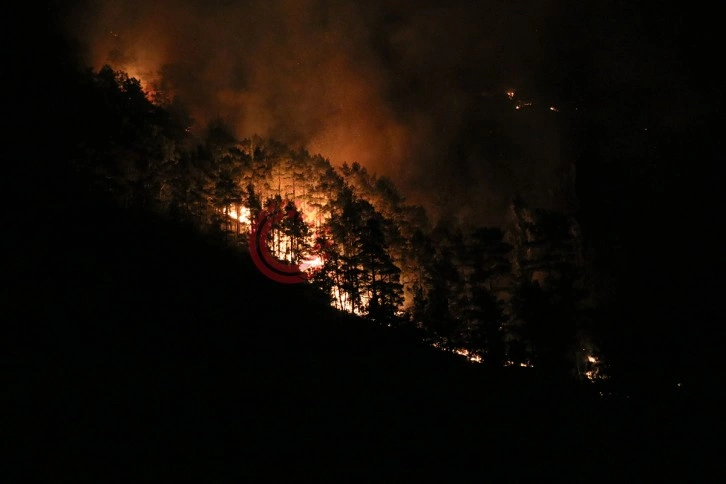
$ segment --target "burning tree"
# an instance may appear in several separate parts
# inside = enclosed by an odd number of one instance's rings
[[[78,167],[123,205],[133,204],[158,210],[219,236],[226,242],[244,250],[255,221],[270,206],[286,215],[275,220],[262,241],[275,260],[300,267],[335,307],[386,325],[408,325],[423,330],[432,344],[496,366],[503,363],[528,364],[530,358],[547,367],[571,346],[578,346],[581,276],[579,229],[572,219],[555,214],[542,214],[515,203],[510,228],[476,227],[464,230],[457,222],[442,219],[433,229],[423,208],[407,204],[391,180],[370,173],[357,163],[336,168],[324,157],[256,136],[240,140],[218,119],[210,123],[201,139],[192,139],[187,129],[179,129],[190,121],[178,112],[150,102],[134,80],[105,68],[92,76],[93,96],[107,112],[92,134],[98,140],[84,146],[84,155],[79,155]],[[529,350],[517,356],[517,341]]]

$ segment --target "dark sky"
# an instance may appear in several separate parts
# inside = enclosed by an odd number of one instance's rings
[[[335,164],[359,162],[373,173],[392,177],[410,201],[425,203],[434,216],[449,213],[475,223],[501,224],[512,196],[519,196],[535,206],[573,211],[577,205],[574,186],[585,147],[580,136],[591,127],[625,126],[618,130],[676,132],[712,110],[709,81],[699,74],[708,71],[693,53],[702,52],[712,34],[694,11],[655,9],[625,1],[490,0],[478,2],[463,1],[229,0],[103,1],[77,3],[63,20],[67,32],[82,43],[85,62],[97,69],[106,62],[141,79],[145,86],[179,97],[192,111],[198,131],[212,118],[221,117],[242,137],[259,134],[319,153]]]

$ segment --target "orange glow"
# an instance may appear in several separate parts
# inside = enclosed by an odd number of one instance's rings
[[[525,368],[532,368],[535,366],[534,365],[527,361],[518,363],[514,361],[510,360],[508,360],[504,362],[504,366],[517,366]]]
[[[437,342],[435,342],[430,345],[437,349],[444,351],[450,351],[455,354],[465,357],[469,362],[476,363],[481,363],[483,360],[482,356],[476,353],[470,351],[464,348],[455,348],[451,350],[446,349],[443,345]]]
[[[235,209],[230,209],[228,215],[229,217],[233,219],[246,224],[250,224],[250,219],[251,211],[246,207],[241,207],[239,215]]]
[[[312,256],[305,259],[299,266],[300,270],[305,271],[312,269],[316,269],[322,267],[324,263],[323,259],[319,256]]]
[[[334,286],[331,290],[331,306],[349,313],[359,315],[363,315],[362,307],[368,302],[368,298],[364,296],[361,296],[361,305],[354,305],[349,296],[346,292],[340,290],[339,286]]]
[[[133,78],[138,80],[145,95],[148,100],[152,101],[158,96],[159,92],[155,87],[158,83],[156,80],[152,79],[150,75],[142,75],[140,69],[139,69],[132,66],[124,70],[130,78]]]
[[[586,355],[587,366],[582,373],[584,377],[591,381],[608,379],[608,377],[604,371],[604,366],[602,365],[602,361],[593,355]]]
[[[477,363],[481,363],[482,359],[480,355],[471,352],[466,349],[462,348],[457,348],[452,351],[457,354],[465,357],[471,362]]]

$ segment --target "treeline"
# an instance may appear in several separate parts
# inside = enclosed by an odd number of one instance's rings
[[[409,204],[390,179],[372,174],[356,163],[336,168],[325,157],[256,136],[239,139],[219,120],[207,125],[203,137],[190,134],[194,122],[178,100],[147,97],[139,81],[107,66],[97,72],[87,71],[82,77],[78,111],[85,120],[78,132],[72,164],[76,174],[85,178],[91,187],[123,206],[155,211],[246,250],[249,229],[260,213],[274,205],[278,211],[295,208],[301,217],[285,219],[270,232],[271,249],[279,259],[298,264],[315,256],[319,262],[310,279],[337,308],[358,314],[378,324],[416,332],[429,343],[496,367],[508,365],[532,366],[557,374],[591,378],[603,375],[600,357],[591,337],[594,322],[587,288],[578,222],[563,214],[533,209],[514,199],[511,205],[511,222],[508,226],[466,228],[446,220],[432,221],[422,207]]]

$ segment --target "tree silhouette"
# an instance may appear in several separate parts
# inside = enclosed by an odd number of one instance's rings
[[[122,205],[135,205],[168,213],[174,219],[192,223],[202,231],[217,233],[228,243],[244,248],[246,225],[239,219],[242,213],[256,219],[265,201],[274,203],[278,210],[296,215],[282,218],[271,232],[274,253],[295,264],[311,253],[321,256],[322,265],[309,280],[338,307],[387,325],[400,325],[409,320],[442,346],[482,354],[491,365],[531,357],[540,366],[562,371],[585,327],[581,237],[577,223],[563,214],[530,208],[516,200],[512,205],[512,225],[507,227],[464,227],[454,219],[439,219],[434,227],[423,207],[408,205],[391,179],[372,174],[357,162],[336,169],[325,157],[257,136],[237,139],[221,119],[212,120],[198,136],[191,137],[189,128],[193,121],[178,100],[148,99],[139,81],[105,66],[96,73],[87,72],[88,139],[79,140],[75,166]],[[531,353],[514,357],[516,338]]]

